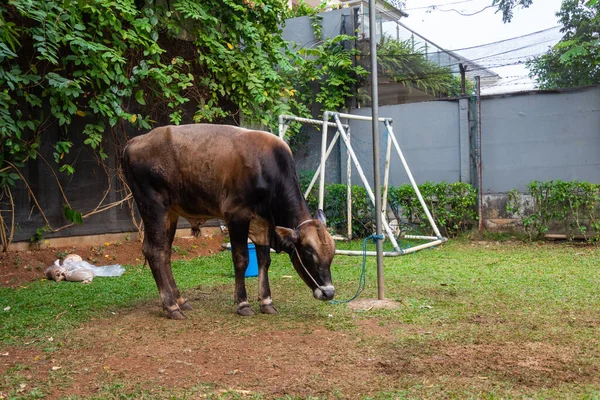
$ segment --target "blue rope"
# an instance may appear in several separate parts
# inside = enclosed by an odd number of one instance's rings
[[[332,300],[328,303],[333,304],[342,304],[350,302],[356,299],[362,292],[365,288],[366,284],[366,271],[367,249],[367,242],[371,239],[375,245],[378,240],[382,240],[384,239],[383,235],[372,234],[364,239],[362,244],[363,256],[362,268],[356,293],[350,298],[346,300]]]

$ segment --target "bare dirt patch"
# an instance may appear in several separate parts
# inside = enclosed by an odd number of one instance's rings
[[[552,344],[531,342],[527,343],[498,343],[459,345],[440,342],[425,351],[412,351],[406,348],[390,352],[388,359],[380,363],[379,370],[388,375],[399,378],[407,374],[431,378],[444,376],[450,378],[455,378],[511,382],[513,384],[528,388],[557,387],[563,384],[593,384],[598,382],[599,369],[596,365],[586,363],[580,359],[577,349]]]
[[[141,250],[141,241],[125,240],[121,242],[108,242],[93,246],[80,246],[38,249],[25,251],[11,251],[4,253],[0,252],[0,286],[13,287],[38,279],[44,278],[44,269],[49,266],[57,259],[63,258],[68,254],[72,253],[79,254],[83,259],[96,266],[116,264],[129,265],[138,265],[144,263],[144,257]],[[176,237],[173,244],[172,260],[184,260],[213,254],[223,250],[221,246],[223,239],[221,235],[209,237]]]
[[[440,340],[422,341],[413,338],[432,334],[410,324],[384,322],[375,317],[353,316],[358,329],[340,332],[327,329],[326,320],[317,318],[288,325],[286,315],[245,318],[234,315],[232,305],[223,301],[223,292],[232,289],[227,287],[202,292],[197,289],[189,292],[196,310],[187,313],[186,321],[171,321],[161,317],[158,300],[119,312],[115,317],[91,322],[61,338],[54,352],[10,347],[2,350],[11,356],[0,358],[1,373],[17,364],[24,365],[31,381],[58,382],[48,398],[76,395],[83,397],[101,396],[105,386],[118,382],[130,390],[137,387],[179,391],[204,385],[210,394],[232,391],[238,394],[260,394],[267,398],[278,398],[284,396],[354,398],[436,384],[452,389],[469,387],[474,390],[490,390],[503,384],[516,394],[568,385],[599,385],[600,379],[597,363],[587,363],[579,348],[537,342],[466,344]]]

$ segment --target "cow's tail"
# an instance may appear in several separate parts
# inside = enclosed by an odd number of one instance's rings
[[[131,178],[130,157],[129,150],[131,144],[131,140],[126,143],[126,144],[122,151],[120,159],[121,170],[125,176],[125,183],[130,186],[132,181]]]

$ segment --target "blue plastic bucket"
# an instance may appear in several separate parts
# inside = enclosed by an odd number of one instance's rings
[[[249,261],[248,266],[245,273],[245,277],[257,277],[258,275],[258,264],[256,251],[255,246],[254,244],[248,244]]]
[[[255,246],[254,244],[249,243],[248,246],[249,261],[248,266],[245,273],[245,277],[257,277],[258,275],[258,264]],[[227,249],[231,251],[231,247],[229,245]]]

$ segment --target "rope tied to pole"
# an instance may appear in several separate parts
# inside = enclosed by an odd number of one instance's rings
[[[350,298],[346,300],[332,300],[328,303],[333,304],[341,304],[348,303],[356,299],[362,293],[366,286],[366,271],[367,249],[367,242],[371,239],[375,245],[378,240],[383,240],[385,236],[381,235],[373,234],[364,239],[362,244],[363,256],[362,267],[357,290],[355,294]]]

